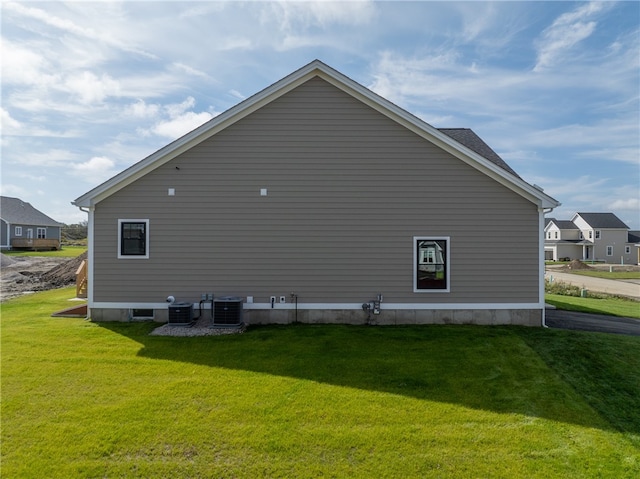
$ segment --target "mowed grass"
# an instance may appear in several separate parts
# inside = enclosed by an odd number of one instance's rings
[[[62,249],[53,251],[37,251],[13,250],[3,251],[3,254],[14,257],[16,256],[37,257],[63,257],[74,258],[87,251],[87,246],[63,246]]]
[[[267,477],[456,477],[529,478],[640,477],[640,338],[533,328],[453,326],[380,327],[317,325],[252,327],[242,335],[188,338],[149,337],[153,323],[98,324],[79,319],[50,318],[49,313],[66,307],[74,291],[68,288],[35,294],[2,304],[2,477],[37,477],[58,478],[123,477],[146,478]]]
[[[545,301],[559,309],[565,310],[632,318],[640,319],[640,302],[634,300],[601,295],[604,297],[586,298],[556,294],[551,294],[547,293],[545,296]]]

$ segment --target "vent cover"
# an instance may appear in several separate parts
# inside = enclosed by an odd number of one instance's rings
[[[238,297],[221,297],[214,300],[214,314],[213,319],[214,325],[221,326],[239,326],[242,322],[243,299]]]

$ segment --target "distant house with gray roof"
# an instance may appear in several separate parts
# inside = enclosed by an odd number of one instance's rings
[[[621,264],[640,263],[640,232],[630,230],[628,226],[613,213],[587,213],[579,212],[574,214],[571,220],[558,220],[554,218],[547,219],[545,227],[545,259],[554,261],[578,259],[584,261],[589,261]]]
[[[60,249],[61,241],[61,232],[63,224],[54,220],[28,203],[16,198],[0,196],[0,246],[1,250],[18,249]]]

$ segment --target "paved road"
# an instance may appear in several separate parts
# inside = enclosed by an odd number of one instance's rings
[[[549,279],[552,275],[554,281],[560,281],[593,291],[626,296],[638,299],[640,299],[640,284],[633,281],[613,280],[590,277],[561,272],[551,269],[545,272],[545,278]]]
[[[551,309],[546,309],[546,324],[551,328],[600,332],[640,336],[640,320],[636,319],[584,313]]]

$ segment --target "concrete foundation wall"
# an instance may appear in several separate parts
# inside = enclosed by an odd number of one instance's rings
[[[383,310],[377,315],[373,314],[369,315],[361,310],[297,310],[280,310],[276,309],[260,310],[243,310],[243,321],[247,324],[288,324],[296,322],[308,324],[396,325],[443,324],[507,325],[516,325],[542,327],[542,309],[491,309],[481,310],[463,309],[441,310]],[[107,309],[91,308],[91,319],[98,322],[107,321],[128,321],[132,320],[129,309]],[[168,322],[168,311],[164,309],[154,310],[154,321],[161,322]]]

